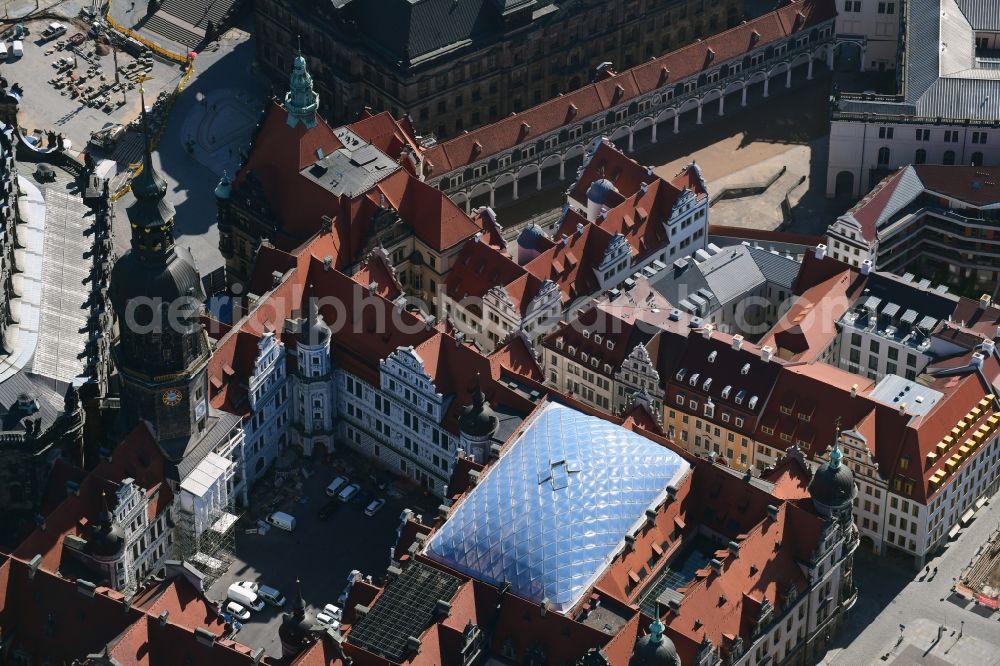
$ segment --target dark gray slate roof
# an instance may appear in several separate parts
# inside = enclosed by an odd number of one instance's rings
[[[367,0],[355,1],[349,5],[362,31],[373,40],[371,45],[396,60],[407,63],[438,50],[487,33],[494,29],[499,15],[496,8],[486,0]]]
[[[63,397],[53,386],[53,381],[35,377],[26,372],[22,371],[12,375],[0,383],[0,411],[4,416],[15,406],[20,395],[24,394],[35,397],[39,411],[30,416],[33,419],[41,418],[43,430],[52,424],[61,413],[63,408]],[[11,430],[20,431],[24,429],[18,425]]]
[[[968,20],[974,30],[988,32],[1000,32],[1000,8],[995,0],[956,0],[957,4]]]
[[[981,25],[1000,24],[996,0],[910,0],[905,23],[905,56],[904,85],[897,103],[884,99],[842,98],[837,105],[842,112],[900,115],[957,120],[997,121],[1000,117],[1000,79],[996,70],[977,68],[974,50],[975,30]],[[953,8],[942,22],[941,11]],[[954,1],[961,11],[954,11]],[[948,47],[942,52],[941,43]]]

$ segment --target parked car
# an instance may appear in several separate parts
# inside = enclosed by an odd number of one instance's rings
[[[281,529],[291,532],[296,528],[296,519],[289,514],[280,511],[270,514],[265,520],[270,524]]]
[[[343,486],[349,483],[349,479],[342,475],[335,478],[326,488],[326,494],[331,497],[336,497],[338,492],[341,488]]]
[[[264,604],[257,594],[237,584],[231,584],[227,591],[227,598],[240,604],[254,611],[260,611],[264,608]]]
[[[386,504],[386,500],[381,498],[377,498],[372,500],[366,507],[364,513],[368,516],[373,516]]]
[[[339,629],[341,623],[338,620],[323,612],[321,612],[316,615],[316,620],[322,624],[330,628],[335,629]]]
[[[336,512],[340,508],[341,504],[337,499],[331,499],[324,504],[320,509],[318,513],[319,520],[326,520]]]
[[[334,604],[326,604],[324,607],[322,612],[332,617],[338,621],[342,620],[342,609]]]
[[[360,485],[353,483],[341,489],[337,496],[340,501],[344,502],[348,502],[355,498],[355,497],[360,491]]]
[[[250,619],[251,615],[248,609],[239,603],[230,600],[225,607],[225,611],[241,621],[246,621]]]
[[[255,582],[251,581],[239,581],[234,584],[255,593],[259,593],[259,584]]]
[[[269,604],[279,608],[284,606],[286,602],[285,596],[278,590],[272,587],[265,585],[260,585],[257,592],[259,597],[264,601]]]
[[[51,22],[41,34],[42,41],[48,41],[56,38],[66,33],[67,29],[65,25],[57,22]]]

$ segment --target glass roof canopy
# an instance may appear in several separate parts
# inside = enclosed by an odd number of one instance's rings
[[[537,602],[547,600],[552,611],[569,611],[603,571],[613,555],[624,545],[624,538],[631,528],[645,519],[645,510],[663,497],[667,486],[678,482],[691,467],[678,454],[638,434],[607,421],[552,402],[544,409],[499,459],[427,543],[427,556],[473,577],[498,585],[509,581],[512,593]]]

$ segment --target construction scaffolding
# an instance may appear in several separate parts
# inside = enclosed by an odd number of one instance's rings
[[[197,568],[205,577],[206,588],[222,575],[233,562],[236,543],[236,525],[241,517],[231,502],[223,509],[215,510],[209,516],[208,527],[198,532],[194,513],[181,509],[177,511],[177,524],[175,529],[177,557]]]

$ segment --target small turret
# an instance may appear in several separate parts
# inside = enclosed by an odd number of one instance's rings
[[[313,88],[312,78],[307,69],[306,61],[302,54],[301,47],[294,61],[290,79],[290,89],[285,98],[285,108],[288,114],[287,121],[288,125],[293,128],[300,123],[307,129],[315,128],[319,102],[318,95]]]
[[[459,420],[461,447],[472,455],[474,460],[478,463],[485,463],[490,446],[490,442],[499,425],[499,418],[487,402],[486,397],[482,390],[479,373],[477,371],[472,404],[464,408]]]
[[[853,500],[857,494],[857,487],[853,477],[853,473],[847,465],[842,463],[843,453],[840,447],[840,434],[839,427],[827,462],[823,463],[816,471],[808,488],[810,494],[816,507],[820,514],[827,516],[834,514],[840,515],[845,511],[850,512]]]
[[[666,627],[660,620],[658,616],[659,611],[657,608],[657,616],[650,625],[648,634],[637,640],[629,666],[681,666],[681,662],[673,642],[664,635]]]

